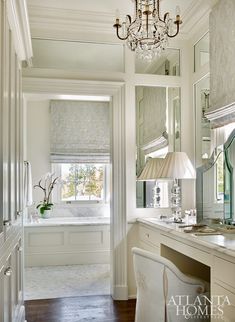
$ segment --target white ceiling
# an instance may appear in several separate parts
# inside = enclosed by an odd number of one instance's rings
[[[115,10],[119,9],[122,14],[128,14],[126,13],[132,14],[134,11],[134,1],[132,0],[85,0],[87,1],[81,0],[39,0],[41,1],[35,0],[28,0],[28,5],[34,5],[53,8],[67,9],[87,11],[97,12],[97,13],[101,12],[112,13],[115,15]],[[175,9],[178,4],[181,9],[183,16],[192,5],[195,0],[161,0],[161,8],[163,13],[167,11],[172,12],[170,13],[175,14]]]
[[[109,33],[109,40],[114,41],[116,37],[112,26],[114,22],[116,9],[119,9],[121,16],[128,14],[132,15],[134,12],[134,4],[133,0],[49,0],[27,0],[28,5],[31,30],[33,37],[46,38],[54,38],[55,33],[64,39],[78,39],[82,40],[84,35],[84,39],[89,39],[89,35],[96,35],[97,39],[104,40],[103,34],[107,37]],[[192,30],[199,26],[202,22],[203,18],[208,17],[210,10],[217,0],[161,0],[160,8],[162,15],[166,12],[170,12],[171,17],[175,17],[175,9],[178,4],[180,6],[183,23],[179,37],[186,37],[191,36]]]

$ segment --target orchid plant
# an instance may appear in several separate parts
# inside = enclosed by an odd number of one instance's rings
[[[53,203],[49,200],[51,200],[51,196],[54,186],[58,183],[59,179],[59,177],[55,177],[55,174],[53,173],[47,173],[39,180],[38,184],[34,185],[34,188],[40,188],[43,192],[44,194],[43,201],[42,201],[35,207],[38,209],[39,209],[41,215],[44,215],[44,212],[47,210],[51,210],[53,205]]]

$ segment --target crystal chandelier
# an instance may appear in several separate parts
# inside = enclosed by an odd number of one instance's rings
[[[162,52],[168,45],[168,38],[174,38],[179,32],[179,27],[182,22],[179,7],[176,8],[176,15],[175,22],[171,19],[168,12],[164,14],[163,19],[160,14],[160,0],[135,0],[135,17],[132,19],[130,15],[126,15],[126,21],[121,23],[118,14],[117,14],[115,26],[117,37],[121,40],[126,40],[128,46],[131,50],[136,52],[137,56],[144,59],[151,60],[156,56],[160,56]]]

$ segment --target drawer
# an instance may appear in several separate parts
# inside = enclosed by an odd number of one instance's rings
[[[140,240],[143,242],[148,243],[157,247],[160,247],[160,233],[159,233],[156,231],[146,227],[142,225],[141,224],[139,228],[139,232]]]
[[[164,235],[162,235],[161,242],[164,245],[175,250],[180,253],[185,255],[193,259],[206,265],[211,267],[212,261],[212,257],[210,253],[190,245],[184,243],[177,240]]]
[[[217,279],[235,288],[235,263],[230,262],[219,257],[215,256],[214,259],[214,273],[215,281]]]

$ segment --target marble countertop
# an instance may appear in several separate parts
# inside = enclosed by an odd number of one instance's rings
[[[235,257],[235,234],[224,233],[220,235],[208,235],[198,236],[192,233],[185,233],[183,228],[178,228],[183,224],[178,224],[171,222],[168,223],[156,218],[141,218],[137,220],[137,221],[148,225],[163,232],[167,232],[171,235],[192,243],[209,248],[231,256]]]
[[[52,218],[45,219],[39,218],[28,221],[24,223],[24,227],[31,227],[60,226],[73,226],[94,225],[109,225],[110,223],[110,218],[108,217],[50,217]]]

